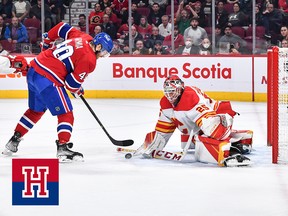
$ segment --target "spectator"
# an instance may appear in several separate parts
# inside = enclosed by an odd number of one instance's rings
[[[15,44],[18,43],[27,43],[28,41],[28,36],[27,31],[25,26],[20,22],[19,21],[17,17],[13,17],[11,23],[7,28],[6,26],[5,35],[4,33],[6,40],[7,38],[8,42]]]
[[[124,40],[125,36],[127,36],[129,32],[129,24],[127,23],[123,24],[119,27],[119,28],[117,32],[117,38],[120,39]],[[131,17],[131,25],[137,28],[137,25],[134,24],[134,19],[135,18]]]
[[[174,47],[176,51],[180,46],[184,46],[185,42],[184,44],[184,39],[183,34],[182,36],[179,32],[178,26],[176,24],[174,27]],[[171,41],[172,35],[169,35],[165,37],[163,42],[163,46],[167,46],[169,51],[171,51],[171,46],[172,42]]]
[[[17,17],[19,20],[20,21],[22,22],[24,19],[29,17],[29,13],[30,13],[31,6],[29,2],[30,1],[18,0],[13,3],[12,11],[12,15],[13,17]]]
[[[135,46],[136,41],[140,40],[144,40],[143,39],[142,35],[137,32],[137,28],[135,26],[131,26],[131,30],[132,44],[132,48],[136,47]],[[129,34],[127,34],[124,39],[124,43],[129,44],[130,39]]]
[[[263,24],[265,28],[265,37],[269,39],[273,38],[272,37],[271,34],[275,34],[279,33],[282,22],[282,17],[283,19],[282,12],[279,10],[274,8],[273,4],[269,4],[268,3],[267,8],[263,13]]]
[[[168,0],[149,0],[148,2],[150,7],[153,8],[153,7],[155,3],[158,4],[160,12],[164,14],[165,14],[167,5],[168,5]]]
[[[234,4],[239,2],[239,0],[227,0],[227,3],[230,4]]]
[[[286,17],[288,13],[288,4],[287,0],[279,0],[278,2],[279,8],[285,15],[286,13]]]
[[[106,7],[103,12],[103,17],[106,13],[109,17],[109,21],[114,24],[114,25],[117,29],[119,27],[118,24],[118,19],[116,14],[114,13],[113,12],[111,7]]]
[[[150,0],[134,0],[131,2],[137,4],[138,7],[145,7],[145,8],[149,6],[149,2],[148,1]]]
[[[288,40],[288,27],[286,26],[281,26],[280,32],[281,36],[281,39],[279,40],[286,39]]]
[[[156,41],[158,40],[163,41],[164,41],[164,37],[163,36],[159,34],[159,30],[158,27],[154,26],[152,29],[152,33],[150,37],[146,40],[144,44],[146,48],[148,48],[149,50],[149,48],[153,49]]]
[[[1,43],[0,41],[0,56],[8,56],[9,54],[9,52],[3,48],[2,44]]]
[[[137,8],[138,10],[137,4],[132,2],[131,7],[131,15],[134,19],[134,23],[138,26],[140,23],[141,15],[142,14],[138,13]],[[128,21],[128,15],[130,14],[126,13],[124,15],[123,13],[122,23],[127,23]]]
[[[103,10],[107,7],[111,7],[111,1],[109,0],[100,0],[99,3],[101,11],[105,11]],[[96,4],[95,5],[96,7]]]
[[[241,11],[245,14],[249,16],[250,18],[252,15],[252,9],[253,5],[252,0],[240,0],[239,2]]]
[[[263,26],[263,15],[261,11],[260,12],[260,7],[261,6],[257,5],[255,7],[255,18],[256,26]],[[249,16],[249,26],[252,26],[252,20],[253,22],[252,16]]]
[[[96,26],[95,26],[94,30],[94,34],[93,38],[98,34],[102,32],[102,29],[100,25]]]
[[[46,4],[44,5],[45,23],[45,31],[48,32],[53,26],[51,14],[51,11],[48,5]],[[31,10],[30,11],[30,18],[37,19],[41,21],[41,0],[37,0],[37,4],[32,6]]]
[[[79,26],[80,31],[85,32],[86,32],[86,18],[85,14],[80,14],[79,17],[78,28]]]
[[[115,25],[111,22],[110,23],[110,18],[108,14],[104,14],[102,20],[103,18],[103,21],[101,25],[100,25],[102,29],[102,32],[104,32],[108,34],[113,40],[116,39],[116,35],[117,33]]]
[[[123,15],[127,17],[128,5],[128,0],[113,0],[113,1],[110,7],[114,12],[117,16],[119,18],[123,18]]]
[[[124,51],[122,50],[118,41],[113,41],[113,48],[111,54],[112,55],[120,55],[124,54]]]
[[[0,40],[5,40],[5,36],[4,35],[6,28],[6,24],[4,22],[3,16],[0,15]]]
[[[184,32],[184,39],[188,38],[186,37],[191,37],[193,40],[194,45],[199,46],[204,38],[208,38],[207,33],[205,29],[199,26],[198,27],[199,22],[197,18],[193,17],[190,22],[190,27],[187,28]]]
[[[231,23],[232,26],[245,26],[246,24],[246,20],[247,20],[245,15],[240,9],[240,5],[239,3],[235,3],[233,6],[233,12],[228,15],[228,23]]]
[[[230,44],[230,48],[229,53],[232,54],[241,54],[240,48],[240,44],[238,42],[234,44]]]
[[[163,47],[162,42],[161,40],[157,40],[155,43],[154,48],[155,49],[153,49],[151,54],[154,55],[166,55],[170,53],[164,48],[166,47]]]
[[[238,52],[245,53],[246,45],[247,47],[247,42],[237,35],[233,33],[230,25],[228,25],[225,27],[224,34],[220,39],[219,42],[219,47],[221,42],[222,44],[223,42],[229,44],[234,46],[234,48],[240,51]],[[236,45],[237,43],[237,47]],[[239,49],[238,47],[239,45]]]
[[[179,31],[181,35],[185,35],[184,34],[185,29],[189,27],[190,25],[190,20],[188,11],[185,9],[183,9],[184,1],[180,1],[182,2],[180,3],[176,13],[176,25],[178,25]]]
[[[203,11],[205,15],[206,26],[211,26],[212,20],[212,16],[211,18],[212,12],[212,0],[204,0],[203,7],[202,6],[203,10]]]
[[[220,26],[221,25],[216,25],[215,28],[215,48],[217,49],[219,46],[219,41],[220,39],[223,35],[222,30]]]
[[[12,18],[12,11],[13,5],[12,0],[2,0],[0,4],[0,14],[4,19],[6,18],[10,18],[8,19]]]
[[[288,40],[287,39],[283,39],[281,42],[281,47],[284,48],[288,48]]]
[[[202,55],[208,55],[212,54],[212,48],[211,43],[209,39],[210,38],[204,38],[201,43],[199,47],[199,54]]]
[[[61,20],[61,5],[62,7],[61,2],[63,1],[55,0],[45,0],[45,1],[49,7],[50,8],[52,21],[54,25],[58,24]]]
[[[154,3],[148,17],[148,23],[154,26],[158,27],[161,23],[162,22],[161,18],[164,14],[161,10],[160,12],[160,7],[158,3]]]
[[[103,13],[101,9],[101,7],[99,3],[96,3],[94,6],[94,11],[91,11],[88,18],[89,20],[89,33],[92,34],[93,34],[95,26],[100,25],[102,22]]]
[[[224,8],[224,4],[223,0],[222,1],[218,1],[215,14],[216,16],[215,21],[216,19],[216,25],[218,25],[222,28],[224,28],[226,25],[228,21],[228,17],[229,13]]]
[[[146,55],[150,54],[149,48],[148,50],[145,46],[144,48],[144,41],[142,40],[137,40],[135,44],[135,48],[132,49],[132,54],[135,55]]]
[[[137,28],[138,31],[143,37],[145,39],[149,38],[152,33],[152,26],[149,24],[146,16],[142,16],[140,20],[140,23],[138,27]]]
[[[194,2],[196,3],[191,3],[190,1],[188,5],[186,5],[186,10],[190,11],[192,15],[192,18],[197,18],[199,23],[198,25],[202,27],[205,27],[206,25],[205,15],[203,10],[201,6],[201,2],[199,1]]]
[[[193,42],[193,38],[188,36],[187,38],[186,36],[185,42],[185,46],[181,46],[177,49],[176,54],[187,55],[195,54],[199,54],[199,46],[195,46]]]
[[[163,15],[161,19],[162,21],[162,23],[158,26],[159,32],[159,34],[163,36],[164,37],[169,36],[167,35],[171,35],[172,29],[172,25],[173,24],[169,23],[169,19],[168,15]]]

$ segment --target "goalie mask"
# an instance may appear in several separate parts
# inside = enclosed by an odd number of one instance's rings
[[[169,101],[172,105],[176,106],[179,101],[179,100],[184,88],[184,83],[178,76],[174,75],[170,76],[164,81],[163,89],[164,87],[164,94],[165,96]]]

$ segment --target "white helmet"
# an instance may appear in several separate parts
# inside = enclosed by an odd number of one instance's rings
[[[164,87],[164,94],[165,96],[169,101],[172,105],[176,106],[179,101],[178,100],[179,96],[182,94],[184,87],[184,83],[177,75],[174,75],[167,77],[165,81],[164,82],[163,89]]]

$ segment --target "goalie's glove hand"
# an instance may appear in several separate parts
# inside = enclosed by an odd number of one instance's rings
[[[74,98],[80,98],[80,96],[84,95],[84,90],[82,86],[79,88],[79,89],[74,92],[71,92],[71,94],[72,94]]]
[[[163,136],[160,134],[154,131],[147,134],[144,142],[142,146],[141,154],[146,158],[150,158],[154,157],[151,155],[155,152],[153,151],[162,151],[166,144],[166,142]]]
[[[48,36],[48,33],[46,32],[42,34],[42,42],[40,44],[41,50],[43,51],[47,49],[52,48],[54,44],[54,40],[53,42]]]

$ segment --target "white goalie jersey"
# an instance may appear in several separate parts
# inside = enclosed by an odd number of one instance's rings
[[[196,134],[201,133],[218,140],[225,139],[229,136],[232,125],[232,117],[237,113],[232,110],[230,103],[223,102],[223,104],[210,98],[203,92],[199,88],[186,86],[184,90],[180,100],[176,107],[173,107],[166,97],[163,97],[160,102],[161,109],[160,114],[155,130],[163,136],[167,142],[176,128],[180,130],[182,134],[181,141],[184,146],[190,134]],[[221,128],[222,123],[227,126]]]

